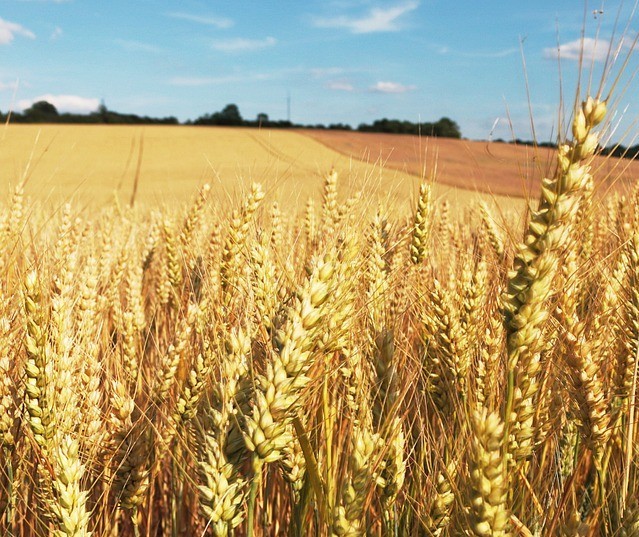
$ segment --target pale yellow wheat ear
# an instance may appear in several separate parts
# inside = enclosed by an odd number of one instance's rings
[[[386,321],[386,308],[389,304],[389,289],[390,285],[389,268],[385,256],[387,255],[386,244],[389,230],[387,221],[378,210],[373,220],[368,240],[369,246],[367,274],[368,279],[367,298],[370,321],[374,333],[378,333],[385,328]]]
[[[441,283],[435,278],[432,283],[429,299],[429,304],[424,314],[425,342],[425,356],[424,365],[431,380],[430,385],[430,390],[435,406],[442,414],[449,415],[455,414],[461,419],[456,409],[460,408],[459,403],[467,400],[468,373],[471,362],[468,352],[467,335],[462,328],[459,317],[459,311]]]
[[[321,216],[321,222],[320,231],[323,236],[332,236],[334,232],[339,219],[337,199],[338,192],[337,190],[338,176],[337,171],[333,170],[325,176]]]
[[[453,510],[455,506],[455,486],[454,482],[457,475],[457,464],[451,461],[446,468],[435,475],[433,481],[432,501],[426,505],[426,527],[428,532],[433,535],[438,536],[445,534],[449,527]]]
[[[602,381],[601,364],[597,361],[591,345],[586,339],[585,323],[580,319],[578,289],[576,283],[576,278],[573,274],[568,276],[564,282],[563,292],[559,298],[559,316],[563,324],[566,364],[568,368],[568,374],[572,389],[571,393],[575,406],[574,412],[579,422],[583,440],[591,449],[598,460],[602,457],[611,431],[606,389]],[[564,267],[568,273],[577,271],[576,262],[578,252],[572,250],[565,260]]]
[[[613,370],[613,394],[612,419],[615,426],[615,438],[621,436],[622,448],[624,452],[624,477],[621,493],[621,504],[624,508],[627,497],[630,479],[632,455],[632,440],[635,434],[636,395],[638,375],[638,365],[637,356],[639,352],[639,293],[637,284],[639,272],[639,234],[635,223],[623,253],[626,260],[626,272],[623,299],[622,339],[624,350],[618,351]]]
[[[286,321],[276,335],[273,349],[270,354],[263,373],[256,375],[254,395],[251,408],[244,414],[245,426],[244,440],[248,450],[252,452],[252,466],[254,473],[249,500],[247,525],[253,529],[256,495],[261,482],[264,464],[281,461],[286,456],[286,448],[293,440],[291,426],[296,418],[302,402],[301,396],[310,382],[309,373],[315,358],[314,351],[319,333],[319,328],[329,312],[326,306],[336,286],[335,253],[316,259],[295,303],[289,309]]]
[[[0,247],[13,250],[16,246],[20,239],[25,222],[26,211],[25,200],[24,182],[20,182],[15,186],[12,196],[8,214],[4,215],[0,229]],[[0,256],[0,268],[4,269],[8,269],[6,256]]]
[[[270,239],[273,250],[277,251],[278,248],[282,240],[283,230],[283,224],[282,219],[283,217],[281,209],[278,203],[274,202],[271,207],[270,215],[271,225],[271,235]]]
[[[380,436],[372,432],[368,420],[362,420],[359,424],[355,425],[351,434],[351,449],[348,467],[348,475],[340,492],[340,499],[336,505],[333,522],[332,531],[334,535],[364,535],[366,524],[364,511],[370,488],[374,485],[376,478],[374,470],[374,455],[380,446]]]
[[[505,252],[505,240],[502,231],[498,228],[489,208],[487,204],[482,200],[479,205],[480,215],[490,243],[498,259],[502,259]]]
[[[427,253],[428,248],[429,232],[432,225],[431,186],[427,182],[420,185],[417,207],[415,213],[414,222],[410,246],[410,257],[413,264],[417,265],[421,264]]]
[[[242,384],[246,382],[251,343],[249,336],[243,328],[236,328],[229,333],[225,342],[225,359],[220,365],[220,378],[214,390],[210,408],[202,413],[196,423],[199,437],[198,460],[198,468],[200,477],[199,490],[199,506],[207,524],[211,526],[216,535],[227,535],[243,521],[245,515],[242,505],[245,499],[246,483],[240,472],[244,459],[237,456],[237,449],[230,446],[237,416],[241,412],[240,404]]]
[[[253,293],[257,317],[260,323],[268,330],[273,329],[273,322],[278,310],[278,284],[276,271],[276,267],[273,257],[272,251],[265,243],[263,238],[260,242],[256,242],[251,248],[250,254],[253,276],[251,280],[251,285]]]
[[[553,292],[552,284],[558,269],[559,255],[567,242],[580,205],[584,186],[589,181],[590,163],[598,143],[598,136],[593,130],[604,118],[607,110],[605,102],[589,98],[578,106],[572,126],[573,142],[559,146],[557,157],[557,170],[554,177],[542,181],[542,193],[538,209],[532,212],[523,243],[517,249],[507,288],[503,299],[507,332],[508,369],[505,414],[506,434],[512,435],[512,444],[509,451],[515,461],[525,460],[531,455],[534,430],[534,403],[539,387],[540,354],[544,348],[543,326],[549,316],[547,301]]]
[[[83,490],[81,484],[85,472],[85,468],[80,459],[78,442],[69,436],[65,436],[61,440],[54,455],[56,463],[56,478],[53,483],[53,488],[55,500],[50,507],[57,521],[57,530],[54,534],[60,537],[64,536],[75,537],[90,537],[89,524],[90,511],[87,506],[89,493]]]
[[[327,313],[324,306],[329,298],[335,283],[333,279],[335,273],[334,258],[329,255],[317,260],[312,272],[300,292],[299,298],[289,310],[287,320],[276,336],[275,347],[264,374],[257,376],[254,406],[250,415],[245,416],[247,430],[245,437],[247,446],[254,454],[254,464],[259,469],[263,463],[279,461],[282,457],[284,447],[289,441],[290,437],[287,429],[300,403],[299,396],[310,380],[307,375],[312,364],[314,340],[317,336],[316,329]]]
[[[104,365],[100,360],[99,351],[99,337],[102,327],[102,322],[96,322],[96,317],[98,310],[98,274],[99,266],[95,257],[89,257],[85,262],[82,278],[83,283],[80,294],[80,300],[78,304],[76,322],[78,338],[75,349],[78,355],[75,359],[77,363],[81,364],[80,369],[81,382],[85,387],[85,395],[81,403],[84,417],[83,424],[82,436],[91,453],[97,453],[105,433],[103,429],[105,425],[102,414],[103,387],[101,382]]]
[[[185,249],[187,249],[190,245],[197,227],[202,217],[202,213],[210,193],[211,187],[207,182],[200,190],[184,221],[180,234],[179,239]]]
[[[313,198],[308,198],[305,208],[303,225],[304,225],[305,238],[307,243],[307,248],[311,253],[315,245],[317,232],[317,221],[315,211],[315,204]]]
[[[19,437],[19,410],[18,405],[20,397],[19,379],[15,377],[18,361],[14,355],[16,349],[18,345],[18,335],[14,327],[15,323],[8,316],[10,302],[3,295],[0,299],[0,311],[5,313],[0,314],[0,379],[0,433],[0,451],[3,463],[0,473],[0,510],[4,515],[7,524],[0,523],[0,528],[9,527],[13,521],[16,508],[16,488],[20,483],[16,475],[20,466],[20,460],[16,457],[21,455],[17,448],[16,441]]]
[[[27,422],[31,429],[34,440],[39,448],[45,453],[49,453],[51,449],[56,427],[55,412],[51,399],[51,395],[48,391],[49,381],[47,377],[51,369],[51,351],[47,335],[47,324],[38,274],[35,270],[27,274],[24,284],[24,304],[26,325],[27,329],[25,343],[27,358],[25,363],[24,394],[27,416]]]
[[[233,212],[226,239],[223,246],[222,256],[220,266],[220,279],[223,293],[225,306],[229,307],[241,292],[243,283],[243,259],[248,239],[249,230],[256,212],[264,197],[264,193],[261,185],[256,183],[251,186],[251,190],[241,209],[237,209]]]
[[[18,394],[16,392],[16,386],[17,378],[14,378],[13,361],[12,353],[17,343],[15,330],[12,330],[11,319],[3,313],[0,319],[0,439],[0,447],[6,455],[14,449],[15,443]],[[3,296],[0,300],[0,311],[7,311],[9,303]]]
[[[392,528],[397,520],[397,504],[399,496],[403,491],[407,475],[407,467],[405,427],[400,417],[396,417],[388,422],[384,436],[379,440],[383,445],[383,452],[382,469],[378,481],[378,485],[381,490],[381,500],[383,511],[383,518],[386,529]]]
[[[474,535],[481,536],[504,536],[511,535],[509,529],[510,517],[507,507],[507,492],[508,488],[503,455],[503,423],[496,412],[489,413],[486,408],[480,408],[471,415],[471,426],[472,430],[469,469],[471,489],[470,493],[471,529]]]
[[[395,504],[404,484],[406,473],[406,449],[405,426],[399,415],[400,395],[401,389],[398,385],[398,358],[395,346],[392,324],[394,320],[388,317],[387,309],[390,304],[390,282],[386,260],[386,243],[389,232],[389,224],[380,208],[373,220],[368,240],[369,246],[367,273],[368,285],[366,292],[368,309],[368,322],[371,332],[370,339],[371,351],[377,376],[373,409],[374,421],[384,446],[379,484],[385,531],[390,531],[396,520]]]
[[[183,273],[181,259],[181,251],[179,247],[179,243],[176,237],[176,232],[173,222],[167,218],[163,221],[162,226],[166,259],[166,270],[168,289],[167,295],[169,299],[174,300],[181,292],[181,287],[183,280]]]
[[[199,344],[195,346],[190,365],[188,369],[175,405],[170,416],[171,421],[177,426],[182,426],[197,416],[199,405],[204,395],[204,391],[209,381],[209,374],[211,369],[213,357],[213,350],[204,334],[209,313],[208,309],[209,303],[205,300],[198,304],[191,303],[187,315],[187,323],[191,326]]]
[[[211,527],[215,535],[228,535],[243,521],[244,515],[241,506],[244,496],[243,490],[244,482],[241,477],[237,477],[237,471],[232,464],[228,462],[219,441],[212,432],[206,432],[201,442],[201,453],[199,463],[199,471],[202,483],[198,486],[200,509],[206,521],[207,527]]]
[[[112,474],[110,488],[116,496],[118,507],[130,511],[135,518],[137,510],[144,500],[145,495],[150,484],[149,435],[140,418],[139,411],[125,384],[114,380],[111,386],[110,401],[111,411],[109,420],[113,430],[109,436],[109,443],[107,451],[111,458]]]

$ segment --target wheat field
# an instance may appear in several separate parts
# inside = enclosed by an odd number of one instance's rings
[[[402,206],[415,195],[421,179],[436,166],[436,154],[426,148],[418,153],[424,164],[424,170],[411,173],[391,169],[376,155],[369,155],[365,160],[344,155],[302,134],[292,131],[243,128],[171,126],[75,125],[51,124],[38,125],[10,124],[0,128],[0,167],[3,171],[3,184],[17,185],[24,182],[25,193],[33,200],[51,206],[72,201],[77,208],[98,209],[116,200],[128,205],[132,198],[148,207],[187,203],[195,190],[209,182],[217,197],[228,201],[255,182],[262,184],[271,202],[275,201],[292,212],[302,210],[309,197],[321,202],[321,178],[332,168],[341,175],[340,197],[345,198],[364,190],[368,198],[386,200],[389,207]],[[516,197],[497,196],[481,193],[476,184],[470,182],[465,189],[439,184],[434,187],[434,195],[456,205],[466,205],[480,198],[507,206],[517,203]]]
[[[49,156],[37,151],[17,168],[16,185],[0,212],[0,532],[4,535],[106,536],[115,535],[520,536],[639,536],[636,409],[639,344],[639,188],[600,196],[594,159],[607,113],[607,100],[586,96],[576,104],[568,135],[558,147],[552,172],[542,181],[539,200],[527,210],[490,204],[477,195],[472,203],[453,205],[431,180],[423,177],[410,209],[393,198],[360,193],[341,179],[347,173],[326,170],[302,203],[284,205],[274,185],[240,184],[232,196],[206,176],[190,180],[202,183],[189,203],[154,203],[141,176],[114,202],[87,205],[77,200],[56,204],[34,174]],[[150,147],[154,131],[148,130],[136,148]],[[231,159],[247,155],[239,140]],[[304,159],[303,173],[315,173],[315,165]]]

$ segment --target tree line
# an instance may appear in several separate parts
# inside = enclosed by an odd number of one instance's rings
[[[22,112],[13,112],[9,114],[0,113],[0,121],[10,121],[16,123],[69,123],[92,124],[153,124],[176,125],[180,124],[179,120],[173,116],[158,118],[133,114],[124,114],[109,110],[103,102],[96,111],[87,114],[67,113],[60,113],[52,103],[45,101],[38,101]],[[225,126],[279,128],[307,128],[337,130],[354,130],[349,124],[341,123],[303,125],[286,120],[273,120],[265,113],[260,113],[252,120],[243,118],[236,104],[228,104],[220,111],[205,114],[193,120],[184,121],[185,125]],[[461,138],[460,128],[454,120],[444,117],[434,123],[426,122],[415,123],[408,121],[384,118],[369,124],[362,123],[355,129],[361,132],[375,132],[399,134],[417,134],[440,137]]]
[[[631,146],[626,146],[619,144],[614,144],[606,147],[599,147],[598,152],[604,156],[611,156],[617,158],[624,158],[634,160],[639,158],[639,144]],[[541,142],[529,140],[515,139],[509,141],[499,138],[492,143],[506,143],[515,145],[537,147],[541,147],[553,149],[557,149],[558,146],[556,142]]]
[[[133,114],[124,114],[109,110],[104,104],[100,105],[96,111],[87,114],[69,113],[60,113],[54,105],[46,101],[38,101],[22,112],[0,113],[0,120],[5,121],[9,120],[14,123],[61,123],[84,124],[158,124],[177,125],[180,121],[175,117],[155,118],[147,116],[140,116]]]

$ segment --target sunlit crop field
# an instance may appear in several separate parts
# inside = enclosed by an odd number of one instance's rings
[[[364,190],[368,202],[387,201],[395,204],[414,199],[423,172],[407,173],[387,167],[373,155],[366,161],[339,153],[303,134],[287,131],[250,129],[153,126],[10,125],[0,129],[0,168],[5,189],[27,177],[25,192],[37,201],[49,200],[59,204],[72,199],[81,204],[89,203],[96,207],[117,198],[123,203],[129,203],[137,182],[136,201],[149,206],[188,201],[199,186],[210,182],[216,198],[229,198],[255,181],[263,184],[269,199],[291,207],[303,207],[309,197],[320,201],[322,178],[333,168],[339,173],[343,187],[340,196],[348,196]],[[435,185],[435,197],[444,197],[454,204],[467,204],[476,198],[476,185],[470,184],[467,190]],[[433,150],[424,154],[425,174],[430,175],[435,168]]]

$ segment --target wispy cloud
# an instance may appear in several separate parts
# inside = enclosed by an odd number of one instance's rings
[[[34,103],[40,101],[46,101],[54,105],[59,111],[66,112],[83,113],[96,111],[100,103],[99,99],[95,98],[90,98],[74,95],[60,95],[44,94],[31,99],[26,99],[18,101],[18,105],[22,110],[29,108]]]
[[[371,87],[370,90],[377,93],[398,94],[404,93],[412,91],[416,89],[416,85],[404,85],[400,83],[389,81],[379,81]]]
[[[494,51],[487,51],[465,52],[460,53],[460,55],[470,58],[501,58],[505,57],[510,56],[519,52],[519,49],[513,47],[505,49]]]
[[[5,45],[10,43],[14,40],[16,36],[27,37],[25,38],[35,39],[35,34],[20,24],[4,20],[5,19],[0,18],[0,45]]]
[[[344,73],[346,69],[339,67],[321,67],[319,68],[310,68],[310,74],[315,78],[322,78],[339,75]]]
[[[434,45],[430,47],[439,55],[446,55],[470,58],[500,58],[509,56],[516,53],[520,50],[514,47],[505,49],[492,51],[462,51],[453,49],[446,45]]]
[[[134,52],[161,53],[161,48],[154,45],[142,42],[132,40],[116,39],[113,41],[119,46],[126,50]]]
[[[18,81],[6,82],[0,80],[0,91],[10,90],[14,90],[19,86]]]
[[[333,81],[327,83],[326,87],[331,90],[340,91],[351,92],[355,91],[355,87],[350,82],[346,81],[341,81],[337,80]]]
[[[385,8],[375,7],[370,9],[366,14],[359,16],[342,16],[325,18],[319,17],[315,18],[313,22],[316,27],[325,28],[344,28],[355,34],[360,34],[378,32],[392,32],[401,30],[404,15],[418,8],[420,2],[416,0],[412,0]]]
[[[212,43],[212,48],[219,51],[232,53],[233,52],[241,52],[252,51],[267,48],[274,46],[277,42],[275,38],[270,36],[263,39],[231,38],[233,39],[219,40]]]
[[[577,60],[581,58],[587,62],[601,62],[606,60],[609,55],[613,54],[617,51],[631,48],[633,44],[633,40],[629,39],[623,39],[619,43],[611,45],[611,41],[584,37],[586,38],[576,40],[561,44],[557,47],[547,48],[543,50],[544,57],[552,59]]]
[[[50,36],[50,40],[54,41],[58,39],[63,35],[63,31],[61,27],[57,26],[56,26],[52,32]]]
[[[233,26],[234,22],[233,20],[225,17],[207,16],[197,15],[181,12],[171,12],[166,15],[172,18],[184,20],[223,29],[229,28]]]
[[[274,76],[266,73],[256,73],[249,75],[231,75],[216,77],[174,77],[169,80],[169,84],[174,86],[191,87],[209,86],[216,85],[233,84],[252,81],[267,80]]]

